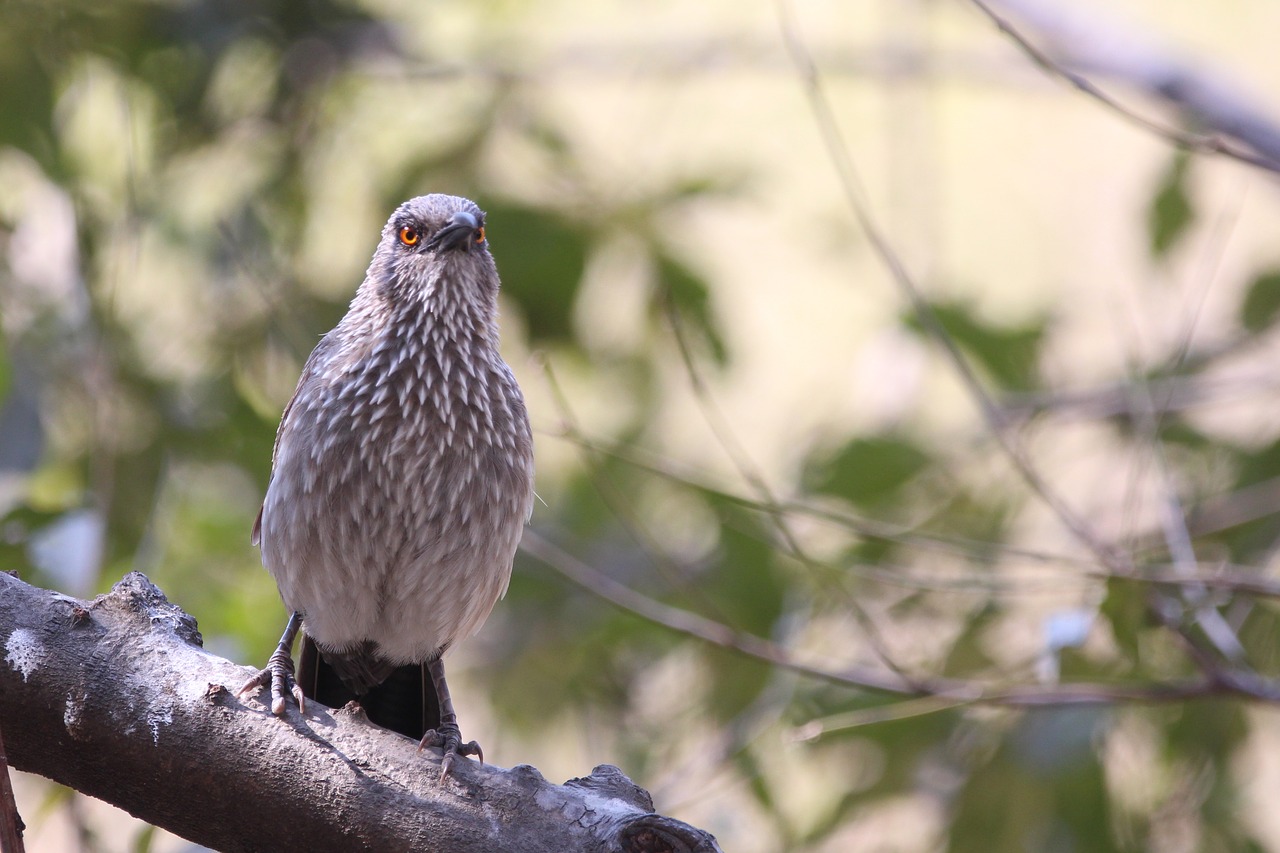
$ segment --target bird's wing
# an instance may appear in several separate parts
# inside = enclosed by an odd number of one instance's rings
[[[273,445],[271,476],[268,481],[268,489],[275,470],[281,439],[284,434],[300,392],[317,368],[318,364],[326,357],[332,346],[333,332],[323,337],[313,350],[305,363],[294,392],[286,406],[282,414]],[[266,499],[260,508],[254,522],[251,535],[251,545],[260,546],[262,519]]]

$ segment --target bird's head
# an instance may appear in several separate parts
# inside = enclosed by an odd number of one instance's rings
[[[457,314],[488,318],[495,308],[499,279],[486,239],[484,214],[476,204],[466,198],[432,193],[406,201],[394,212],[383,229],[381,240],[369,270],[368,283],[374,284],[384,300],[401,305],[416,304],[445,320]]]

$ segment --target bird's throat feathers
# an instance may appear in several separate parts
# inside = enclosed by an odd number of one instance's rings
[[[475,269],[479,265],[439,263],[420,270],[392,269],[386,277],[370,274],[358,290],[345,319],[353,332],[357,330],[368,339],[391,338],[443,341],[488,345],[496,350],[498,346],[496,270]]]
[[[379,433],[416,406],[434,411],[451,431],[458,425],[457,416],[469,407],[478,406],[482,419],[490,416],[487,411],[494,390],[487,367],[500,363],[495,294],[496,286],[485,287],[486,282],[469,280],[466,271],[443,267],[409,282],[370,275],[359,289],[346,316],[334,331],[333,363],[345,365],[334,374],[344,378],[332,387],[326,407],[335,406],[335,415],[346,399],[356,420],[369,419],[368,429]],[[384,418],[376,412],[400,412],[400,416]]]

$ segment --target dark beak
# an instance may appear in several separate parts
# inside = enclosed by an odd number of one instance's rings
[[[477,242],[477,238],[481,231],[479,223],[473,214],[463,211],[453,214],[449,221],[435,236],[427,245],[427,249],[433,251],[445,251],[459,249],[469,252],[472,245]]]

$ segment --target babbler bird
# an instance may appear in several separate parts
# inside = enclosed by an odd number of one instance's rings
[[[244,686],[242,694],[270,684],[274,714],[284,715],[289,694],[304,708],[304,696],[335,708],[355,698],[374,722],[444,749],[443,775],[459,755],[483,756],[475,742],[463,743],[444,675],[442,656],[454,643],[475,633],[507,588],[518,540],[533,507],[533,460],[531,432],[522,393],[498,350],[496,307],[499,279],[484,230],[484,213],[468,199],[436,194],[408,200],[393,213],[347,314],[312,351],[277,431],[271,477],[252,535],[292,617],[266,669]],[[300,625],[305,637],[295,682],[291,648]]]

